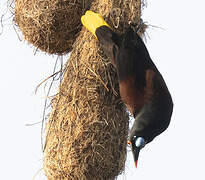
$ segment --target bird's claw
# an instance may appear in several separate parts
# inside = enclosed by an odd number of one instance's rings
[[[143,24],[143,19],[142,21],[141,17],[139,23],[135,23],[131,22],[130,23],[131,28],[135,31],[134,32],[138,33],[140,30]]]

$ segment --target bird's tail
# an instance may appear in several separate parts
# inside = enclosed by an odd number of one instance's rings
[[[102,26],[106,26],[110,28],[110,27],[103,18],[102,16],[96,13],[89,10],[87,11],[86,11],[85,15],[82,16],[81,19],[82,24],[97,38],[96,33],[96,29]]]

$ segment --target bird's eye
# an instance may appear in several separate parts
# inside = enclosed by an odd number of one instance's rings
[[[143,148],[146,144],[145,140],[143,140],[145,139],[141,137],[137,137],[135,143],[136,147]]]

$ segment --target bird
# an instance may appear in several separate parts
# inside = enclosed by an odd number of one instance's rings
[[[101,15],[89,10],[81,17],[82,24],[94,35],[101,45],[103,50],[108,58],[109,58],[116,71],[118,79],[120,96],[122,101],[134,118],[134,123],[130,131],[127,143],[130,145],[134,160],[135,167],[137,167],[137,163],[140,151],[143,148],[155,138],[167,129],[170,123],[173,110],[173,102],[172,97],[164,80],[151,58],[147,49],[142,39],[137,33],[141,26],[136,27],[130,24],[123,34],[116,34]]]

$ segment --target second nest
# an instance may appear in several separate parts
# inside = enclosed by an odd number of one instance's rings
[[[25,40],[32,44],[37,48],[50,54],[56,54],[61,55],[69,52],[72,50],[72,46],[81,28],[80,18],[83,13],[89,6],[91,0],[83,0],[85,1],[79,0],[15,0],[15,21],[21,31],[23,35]]]

